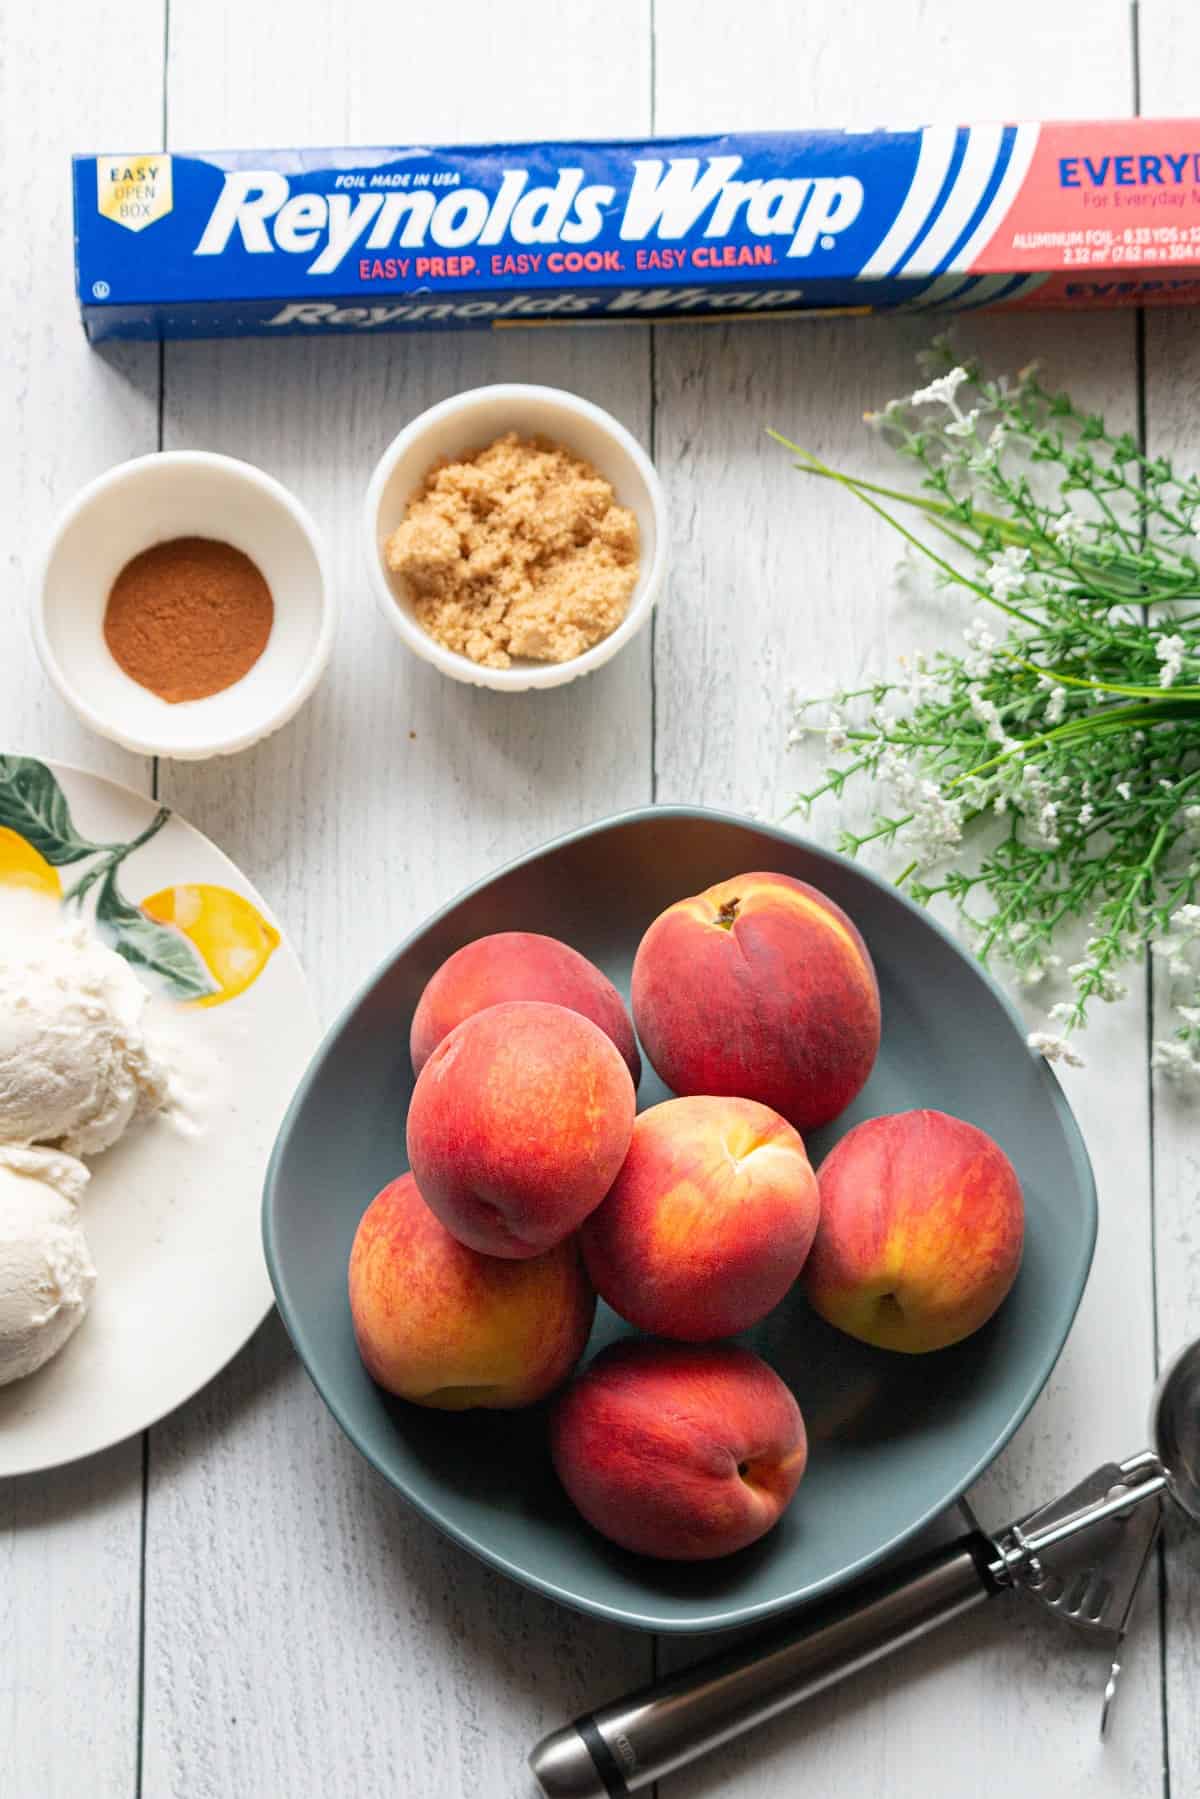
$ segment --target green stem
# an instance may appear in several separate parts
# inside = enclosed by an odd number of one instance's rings
[[[997,935],[1002,931],[1010,916],[1027,894],[1043,877],[1045,870],[1040,866],[1036,866],[1028,877],[1015,891],[1004,910],[994,915],[978,952],[981,960],[985,960]]]
[[[1114,460],[1109,471],[1110,477],[1119,488],[1130,496],[1141,510],[1153,512],[1185,538],[1192,536],[1192,527],[1182,515],[1165,506],[1162,501],[1154,498],[1147,486],[1130,483]],[[1115,452],[1119,442],[1102,426],[1093,433],[1092,441],[1101,443],[1111,452]],[[1137,465],[1140,473],[1145,474],[1152,466],[1153,460],[1134,447],[1134,453],[1129,459]],[[1037,380],[1030,381],[1030,391],[1049,407],[1055,399]],[[1073,407],[1068,415],[1077,425],[1083,422]],[[1178,557],[1181,553],[1173,550],[1170,545],[1162,545],[1162,549]],[[1175,483],[1183,493],[1190,491],[1183,483]],[[1200,504],[1200,495],[1192,494],[1192,498]]]
[[[1136,898],[1142,887],[1150,877],[1169,833],[1170,820],[1165,818],[1156,831],[1148,852],[1134,872],[1134,877],[1127,890],[1119,908],[1103,941],[1116,945]]]
[[[797,703],[796,711],[802,712],[815,705],[843,704],[855,699],[872,697],[881,690],[888,692],[895,691],[895,684],[879,682],[858,689],[850,690],[840,690],[837,700],[830,702],[828,696],[820,695]]]
[[[1143,725],[1154,726],[1170,718],[1189,714],[1194,708],[1180,708],[1164,705],[1157,707],[1114,707],[1086,718],[1071,720],[1046,732],[1021,739],[1015,746],[954,777],[952,785],[989,770],[1008,761],[1032,748],[1039,748],[1051,743],[1106,735]]]
[[[876,501],[852,478],[830,468],[809,452],[788,443],[789,448],[807,458],[812,467],[845,488],[884,521],[918,552],[934,564],[952,582],[973,592],[986,603],[995,607],[1033,629],[1037,622],[1019,609],[1001,600],[986,587],[965,575],[933,550]]]
[[[953,746],[955,739],[913,734],[897,735],[881,732],[861,730],[849,730],[846,734],[850,741],[881,743],[907,748],[919,747],[940,748],[948,748]],[[824,727],[814,726],[810,728],[815,732],[823,731]]]
[[[842,482],[869,493],[917,508],[931,515],[952,518],[958,515],[958,509],[949,503],[868,480],[862,477],[844,475],[827,467],[808,451],[772,428],[767,428],[767,435],[787,450],[810,460],[797,465],[799,471],[823,478]],[[1017,547],[1032,547],[1028,534],[1001,517],[972,507],[973,517]]]
[[[1199,871],[1183,875],[1180,880],[1161,897],[1154,908],[1154,916],[1158,918],[1164,931],[1168,929],[1170,914],[1180,903],[1190,903],[1193,899],[1200,875]]]
[[[955,569],[868,496],[876,494],[920,509],[946,538],[966,554],[978,556],[980,547],[952,530],[946,520],[958,517],[958,509],[952,504],[879,484],[829,468],[811,453],[770,429],[767,434],[788,450],[808,460],[795,465],[799,471],[837,482],[857,497],[958,584],[969,587],[988,603],[999,607],[1034,630],[1037,622],[1027,613],[999,600],[990,590]],[[1082,559],[1069,560],[1054,552],[1058,570],[1073,575],[1087,586],[1089,598],[1111,607],[1128,604],[1148,605],[1173,603],[1178,595],[1147,592],[1145,579],[1134,566],[1131,591],[1119,592],[1105,585],[1099,569]],[[999,516],[972,507],[972,519],[998,534],[1006,543],[1031,549],[1051,547],[1045,534],[1036,524],[1025,527],[1012,526]],[[1114,642],[1112,628],[1092,628],[1080,620],[1090,634]],[[1124,638],[1131,646],[1135,640]]]
[[[836,780],[827,781],[810,792],[802,792],[795,795],[792,804],[783,817],[788,817],[802,808],[809,810],[816,801],[829,793],[841,790],[849,779],[867,766],[867,759],[860,758],[839,772]]]
[[[1092,490],[1092,496],[1108,520],[1112,528],[1120,537],[1131,555],[1136,555],[1139,550],[1137,539],[1120,523],[1113,509],[1103,494]]]
[[[1113,682],[1098,681],[1072,676],[1061,670],[1045,668],[1021,657],[1014,652],[1002,648],[1000,652],[1008,660],[1036,675],[1065,686],[1150,700],[1159,699],[1167,692],[1175,700],[1200,700],[1200,687],[1173,687],[1169,689]]]
[[[80,905],[93,885],[100,879],[111,865],[111,856],[106,855],[103,861],[95,864],[64,892],[61,901],[63,906]]]
[[[811,460],[796,465],[799,471],[819,478],[839,481],[861,491],[917,508],[935,520],[960,517],[959,508],[952,503],[831,470],[803,448],[770,427],[766,433],[788,451]],[[1045,531],[1037,526],[1023,526],[971,504],[972,518],[1007,544],[1032,549],[1050,547]],[[1176,593],[1148,597],[1144,595],[1145,575],[1154,563],[1132,551],[1126,557],[1116,557],[1104,567],[1107,574],[1121,573],[1135,585],[1132,591],[1115,596],[1113,602],[1168,603],[1179,597]],[[1085,558],[1068,559],[1059,554],[1056,558],[1060,565],[1091,586],[1097,583],[1097,568]],[[1186,585],[1190,578],[1184,570],[1175,578],[1166,571],[1159,572]],[[1170,546],[1155,546],[1160,550]]]
[[[861,837],[853,833],[846,833],[845,841],[854,843],[853,854],[857,855],[860,850],[870,844],[881,839],[894,838],[898,832],[913,821],[914,815],[910,813],[895,820],[889,821],[875,830]]]
[[[132,854],[155,837],[171,817],[171,808],[160,807],[148,826],[131,841],[95,847],[103,859],[85,872],[76,883],[64,893],[62,903],[79,905],[93,886],[113,872]]]
[[[164,806],[159,808],[149,825],[137,836],[119,848],[113,860],[114,867],[154,838],[168,822],[172,815],[170,808]]]

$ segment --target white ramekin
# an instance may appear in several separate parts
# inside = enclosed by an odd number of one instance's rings
[[[334,636],[334,617],[323,547],[309,514],[279,482],[248,463],[206,452],[158,452],[121,464],[94,480],[75,497],[55,525],[31,605],[36,648],[52,684],[90,728],[136,753],[199,760],[248,748],[286,723],[312,693],[327,664]],[[112,583],[128,560],[154,544],[185,535],[221,540],[244,552],[259,567],[272,592],[276,616],[266,650],[246,676],[222,692],[198,701],[168,703],[126,676],[103,641],[103,618]]]
[[[626,428],[601,408],[567,391],[536,385],[497,384],[460,393],[423,412],[394,439],[377,464],[368,487],[364,512],[365,547],[372,586],[384,616],[411,650],[457,681],[504,691],[554,687],[593,671],[618,653],[646,623],[663,585],[668,549],[667,511],[661,485],[650,459]],[[436,642],[418,623],[404,582],[387,568],[383,546],[402,520],[408,503],[436,462],[479,450],[507,431],[554,440],[588,461],[611,483],[619,504],[635,512],[642,547],[639,577],[627,614],[615,631],[587,651],[563,663],[523,661],[503,670],[484,667]]]

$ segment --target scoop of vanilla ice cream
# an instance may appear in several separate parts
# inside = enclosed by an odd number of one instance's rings
[[[87,1314],[96,1277],[79,1218],[78,1201],[89,1178],[87,1169],[72,1157],[57,1151],[0,1145],[0,1387],[31,1374],[61,1350]]]
[[[97,1154],[115,1143],[135,1117],[162,1106],[167,1098],[168,1074],[146,1043],[143,1020],[149,995],[127,963],[79,924],[9,939],[0,946],[0,1142],[56,1144],[74,1156]]]

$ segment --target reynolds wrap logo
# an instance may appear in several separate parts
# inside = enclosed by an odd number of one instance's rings
[[[198,256],[221,256],[235,237],[249,255],[283,253],[308,258],[306,273],[319,276],[337,272],[351,251],[382,254],[396,249],[458,251],[502,244],[588,246],[601,235],[618,196],[615,186],[588,182],[583,168],[563,167],[553,186],[531,185],[528,169],[506,169],[494,194],[469,186],[406,185],[402,191],[298,192],[293,196],[288,178],[277,170],[230,171],[194,252]],[[863,182],[852,176],[741,177],[743,156],[636,159],[617,234],[622,242],[678,241],[693,235],[719,240],[737,232],[758,240],[787,240],[783,256],[800,259],[826,248],[860,215],[864,197]],[[371,177],[337,176],[333,182],[360,187]],[[386,175],[377,178],[385,188],[393,185]]]

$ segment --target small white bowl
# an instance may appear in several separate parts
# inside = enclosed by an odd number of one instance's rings
[[[199,760],[248,748],[286,723],[312,693],[327,663],[333,642],[334,620],[323,547],[310,515],[280,483],[248,463],[206,452],[158,452],[121,464],[83,488],[56,522],[33,601],[33,630],[37,650],[51,682],[90,728],[136,753]],[[265,577],[275,602],[274,624],[264,653],[243,679],[207,699],[167,703],[126,675],[107,649],[102,629],[107,599],[117,575],[132,558],[152,545],[181,536],[200,536],[227,542],[251,558]]]
[[[614,656],[646,624],[663,584],[668,548],[667,510],[661,486],[652,462],[627,429],[601,408],[564,390],[525,384],[497,384],[460,393],[423,412],[394,439],[375,468],[367,492],[364,516],[366,550],[372,585],[384,616],[411,650],[457,681],[504,691],[554,687],[593,671]],[[609,636],[563,664],[521,660],[507,669],[488,669],[438,643],[418,622],[404,581],[387,568],[384,551],[388,538],[401,523],[408,504],[436,462],[479,451],[507,431],[549,439],[590,462],[612,486],[618,503],[634,512],[640,535],[640,574],[625,618]]]

